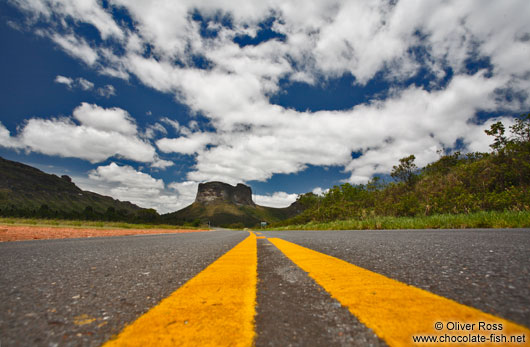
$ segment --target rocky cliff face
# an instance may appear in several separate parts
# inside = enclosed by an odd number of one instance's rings
[[[226,202],[238,205],[242,205],[255,206],[255,204],[252,200],[252,193],[251,188],[243,184],[237,184],[235,187],[231,185],[221,182],[209,182],[205,183],[199,184],[198,191],[195,202],[205,204],[210,204],[218,202]]]
[[[232,227],[252,227],[259,226],[261,221],[265,221],[269,223],[281,221],[293,217],[303,210],[303,206],[297,201],[290,206],[285,208],[275,208],[256,205],[252,200],[252,193],[251,188],[245,185],[241,184],[234,186],[220,182],[209,182],[207,183],[199,184],[197,195],[194,203],[178,211],[163,215],[162,220],[169,224],[180,225],[190,223],[204,224],[208,223],[213,226]]]

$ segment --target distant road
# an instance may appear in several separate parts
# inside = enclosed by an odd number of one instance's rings
[[[0,243],[0,346],[98,346],[110,339],[118,345],[142,338],[161,346],[189,340],[192,345],[202,336],[207,340],[219,338],[219,343],[248,345],[253,339],[257,346],[392,345],[405,336],[403,331],[433,333],[437,315],[466,323],[477,323],[484,320],[505,325],[497,333],[524,335],[528,343],[530,322],[530,230],[312,231],[257,231],[253,233],[223,230],[204,233],[12,242]],[[439,333],[456,333],[445,326]]]

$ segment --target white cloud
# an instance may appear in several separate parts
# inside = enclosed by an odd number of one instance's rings
[[[59,84],[63,84],[69,89],[76,87],[80,88],[86,91],[90,90],[94,87],[94,83],[91,82],[81,77],[75,79],[68,77],[57,75],[54,81]]]
[[[77,21],[91,24],[98,29],[103,39],[106,39],[112,36],[119,39],[123,37],[124,35],[118,24],[114,22],[110,13],[101,8],[100,3],[96,0],[82,0],[84,1],[74,0],[51,1],[43,0],[10,0],[22,9],[30,13],[34,16],[41,16],[50,20],[52,15],[60,17],[61,26],[66,26],[65,18],[68,18]]]
[[[106,166],[100,166],[90,172],[88,178],[73,177],[73,181],[83,189],[106,195],[110,195],[115,198],[124,201],[129,201],[136,204],[141,207],[150,208],[154,208],[160,213],[172,212],[182,208],[188,204],[186,200],[166,189],[162,180],[154,178],[150,175],[136,170],[129,166],[122,166],[112,163]]]
[[[93,82],[81,77],[77,78],[73,78],[57,75],[54,81],[58,83],[66,85],[68,89],[80,88],[85,91],[93,90],[95,86]],[[116,91],[114,86],[107,84],[106,86],[100,87],[95,90],[95,93],[100,96],[107,98],[116,95]]]
[[[320,196],[322,196],[330,190],[328,189],[322,189],[321,187],[317,187],[312,190],[313,195],[314,194]]]
[[[199,152],[203,150],[206,145],[210,144],[215,143],[216,135],[211,133],[196,132],[190,134],[190,135],[172,139],[166,138],[157,141],[156,144],[159,149],[163,152],[172,152],[191,155]]]
[[[155,160],[151,165],[152,168],[162,169],[162,170],[172,166],[175,164],[171,161],[165,160],[159,158]]]
[[[137,134],[137,127],[134,120],[127,111],[116,107],[106,109],[94,104],[89,104],[84,102],[73,111],[73,117],[78,120],[83,125],[102,131],[115,132],[127,135],[133,135]]]
[[[144,189],[163,189],[164,185],[163,180],[158,180],[145,173],[140,172],[129,166],[120,166],[114,163],[112,163],[106,166],[100,166],[89,174],[89,178],[98,181],[103,181],[111,183],[126,183],[126,185]]]
[[[72,34],[66,35],[61,35],[57,33],[51,34],[51,39],[60,46],[70,55],[81,60],[90,66],[94,65],[98,58],[98,53],[83,39],[77,37]]]
[[[106,98],[110,98],[112,96],[116,95],[115,87],[109,84],[102,87],[101,87],[97,89],[97,93],[101,96]]]
[[[156,144],[161,151],[196,155],[196,164],[188,175],[190,181],[222,180],[229,183],[252,180],[266,180],[276,173],[297,173],[309,165],[338,165],[350,172],[350,182],[363,183],[374,173],[388,173],[399,158],[414,153],[420,166],[437,158],[436,150],[462,141],[468,150],[487,150],[489,141],[483,131],[489,124],[476,124],[475,115],[480,111],[522,111],[530,107],[530,98],[501,98],[502,93],[527,95],[530,87],[529,32],[530,2],[524,0],[490,1],[367,1],[316,0],[312,1],[210,1],[206,0],[158,1],[156,7],[149,2],[114,0],[109,5],[122,8],[131,14],[135,28],[130,30],[113,21],[112,16],[95,1],[78,4],[72,1],[16,0],[19,6],[48,20],[53,25],[46,34],[68,53],[102,73],[124,78],[133,75],[142,83],[161,92],[172,94],[195,114],[200,114],[208,119],[213,131],[182,126],[177,121],[166,118],[160,121],[174,127],[181,137],[157,139]],[[317,84],[350,72],[358,84],[366,84],[376,78],[403,82],[422,71],[432,72],[431,91],[412,85],[396,85],[385,100],[373,100],[347,110],[310,112],[301,112],[270,104],[269,97],[280,91],[280,80],[299,81]],[[285,36],[285,40],[269,40],[258,45],[241,47],[232,40],[239,35],[256,36],[261,21],[275,15],[273,29]],[[104,38],[114,38],[116,42],[96,45],[55,20],[55,16],[95,25]],[[209,27],[219,31],[215,37],[200,37],[201,27],[190,14],[197,10],[204,18],[227,16],[231,18],[231,28],[210,21]],[[47,132],[52,125],[76,131],[87,128],[105,134],[116,131],[55,119],[41,124]],[[491,72],[469,72],[466,67],[471,59],[481,59],[492,64]],[[198,69],[193,62],[198,55],[209,62],[210,69]],[[146,138],[153,138],[157,129],[145,130]],[[454,73],[447,84],[442,80],[450,69]],[[139,141],[134,132],[127,132],[127,140]],[[124,54],[117,55],[112,45],[119,45]],[[119,155],[134,156],[120,147]],[[360,158],[352,159],[351,152],[361,152]],[[62,153],[67,150],[61,148],[47,152]]]
[[[14,149],[22,147],[18,140],[18,139],[11,137],[10,132],[0,121],[0,146],[2,146],[8,148],[14,148]]]
[[[94,87],[94,83],[91,82],[83,78],[79,78],[78,77],[77,82],[82,89],[85,90],[90,90]]]
[[[180,129],[180,125],[178,121],[170,119],[171,118],[165,117],[161,119],[162,122],[167,124],[171,126],[177,131],[181,130]]]
[[[70,88],[74,82],[75,81],[71,78],[59,75],[57,75],[54,81],[57,83],[66,85],[66,86]]]
[[[163,125],[159,123],[155,123],[155,124],[147,126],[147,127],[144,133],[144,136],[149,139],[153,139],[156,135],[158,133],[165,135],[167,134],[167,130],[166,129]]]
[[[65,157],[74,157],[84,159],[94,163],[102,161],[113,156],[119,156],[141,162],[150,162],[153,158],[155,152],[151,145],[135,137],[116,132],[99,130],[88,126],[79,126],[75,124],[68,119],[56,119],[46,120],[33,118],[28,121],[19,135],[22,143],[30,150],[50,155],[57,155]]]
[[[255,203],[259,205],[264,206],[279,208],[287,207],[297,200],[298,194],[289,194],[285,192],[276,192],[271,195],[253,195],[253,199]]]
[[[267,180],[274,173],[294,173],[303,169],[306,164],[317,165],[340,165],[352,172],[353,181],[367,181],[371,174],[389,172],[399,158],[412,153],[416,154],[419,164],[423,165],[436,158],[436,149],[442,147],[451,148],[459,138],[465,139],[473,134],[482,134],[485,126],[472,123],[476,109],[492,109],[495,105],[490,95],[502,81],[485,77],[482,73],[471,76],[456,76],[445,91],[429,92],[412,86],[386,100],[367,105],[362,105],[347,111],[301,113],[272,106],[256,114],[253,124],[240,133],[236,127],[232,132],[218,134],[217,146],[198,152],[196,170],[188,175],[193,180],[207,180],[212,178],[232,182],[239,180]],[[364,152],[359,159],[351,160],[351,152]],[[485,143],[486,135],[480,135],[481,143]],[[477,147],[472,141],[468,144]]]
[[[1,140],[0,144],[6,147],[14,147],[14,143],[20,148],[49,155],[80,158],[94,163],[102,161],[114,156],[121,157],[141,162],[154,162],[156,158],[156,152],[152,145],[139,137],[134,121],[126,111],[118,108],[105,109],[93,104],[83,103],[73,111],[73,118],[68,117],[47,119],[31,118],[21,127],[16,137],[11,136],[5,128],[0,128]],[[74,119],[78,120],[80,124],[75,124]]]
[[[181,182],[173,182],[168,185],[170,189],[177,193],[177,197],[179,202],[179,209],[183,208],[189,205],[194,202],[198,189],[198,182],[192,181],[185,181]]]

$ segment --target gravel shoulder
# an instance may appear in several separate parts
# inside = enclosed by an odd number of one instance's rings
[[[0,242],[48,239],[82,238],[93,237],[121,236],[132,235],[147,235],[162,234],[185,233],[207,231],[209,230],[183,229],[113,229],[90,228],[56,227],[28,226],[0,225]]]

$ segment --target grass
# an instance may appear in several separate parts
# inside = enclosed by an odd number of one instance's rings
[[[372,217],[360,220],[345,220],[322,223],[311,222],[303,225],[292,225],[276,228],[270,228],[267,230],[359,230],[404,229],[444,229],[487,228],[526,228],[530,227],[530,211],[522,211],[518,212],[510,211],[501,212],[493,211],[485,211],[476,213],[464,214],[444,214],[428,216],[408,217]]]
[[[0,224],[21,225],[55,227],[89,228],[120,229],[202,229],[199,227],[183,226],[179,226],[163,224],[137,224],[121,222],[94,221],[74,220],[43,219],[29,218],[22,218],[0,217]]]

